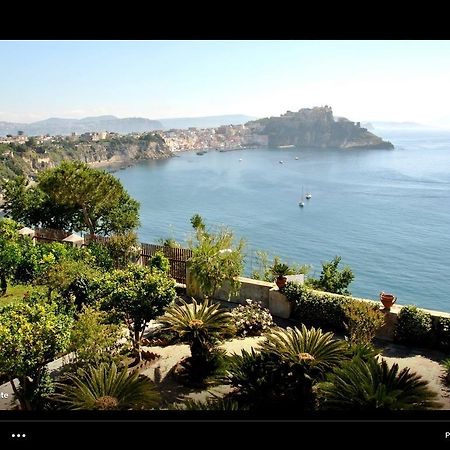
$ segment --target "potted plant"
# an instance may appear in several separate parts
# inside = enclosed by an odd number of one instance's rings
[[[382,292],[380,292],[380,300],[387,311],[388,310],[393,306],[393,305],[396,301],[397,299],[398,298],[393,295],[388,293]]]
[[[288,265],[280,262],[276,260],[270,270],[273,275],[277,277],[275,281],[277,285],[280,290],[283,289],[286,284],[287,280],[286,275],[290,274],[290,269]]]

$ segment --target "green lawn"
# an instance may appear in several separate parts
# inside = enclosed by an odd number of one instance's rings
[[[30,292],[33,286],[27,285],[9,285],[5,296],[0,296],[0,307],[10,303],[17,302],[21,301],[25,293]]]

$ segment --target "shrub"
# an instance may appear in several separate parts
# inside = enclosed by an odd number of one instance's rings
[[[115,234],[109,237],[106,245],[110,255],[114,262],[116,268],[124,268],[131,262],[135,262],[138,258],[141,251],[138,242],[137,236],[135,232],[129,231],[122,234]]]
[[[247,305],[240,305],[232,310],[231,314],[231,318],[238,336],[256,336],[268,331],[274,324],[272,317],[268,309],[262,307],[261,303],[247,299]]]
[[[90,242],[87,248],[89,249],[94,259],[94,264],[100,269],[107,271],[111,271],[114,267],[114,260],[111,255],[106,245],[100,243],[93,241],[95,242]]]
[[[404,306],[401,310],[398,316],[398,321],[395,334],[395,340],[401,343],[423,346],[430,345],[432,338],[432,319],[430,314],[417,308],[416,306]]]
[[[152,268],[155,268],[162,271],[163,272],[168,273],[170,269],[170,264],[169,260],[164,254],[162,251],[158,251],[150,258],[147,265]]]
[[[313,287],[327,292],[346,295],[351,295],[347,288],[354,278],[354,274],[349,266],[345,266],[342,270],[337,269],[341,261],[341,256],[335,256],[331,261],[322,263],[322,271],[319,280],[310,279],[309,282]]]
[[[344,310],[346,317],[345,321],[347,330],[349,335],[350,344],[370,344],[378,331],[383,325],[385,320],[385,316],[380,310],[377,304],[356,300],[344,304]]]
[[[435,338],[435,342],[438,348],[446,352],[450,351],[450,318],[439,317],[436,324],[434,331]]]
[[[66,260],[52,265],[48,269],[45,274],[40,277],[41,284],[46,285],[50,292],[54,290],[59,293],[68,305],[73,301],[77,309],[81,310],[82,306],[93,302],[95,279],[99,276],[99,272],[87,264],[83,261]]]
[[[117,358],[120,352],[122,345],[118,343],[122,334],[120,325],[110,324],[107,323],[107,313],[98,310],[93,307],[84,307],[73,327],[71,333],[71,341],[69,350],[75,353],[76,363],[81,366],[97,365],[103,362],[110,362]]]
[[[288,282],[285,288],[284,293],[289,301],[295,304],[294,315],[300,321],[308,326],[316,326],[337,331],[345,331],[345,313],[344,307],[352,298],[313,290],[305,286],[296,283]]]

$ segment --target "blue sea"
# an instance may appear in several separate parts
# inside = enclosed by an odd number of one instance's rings
[[[257,267],[255,251],[264,250],[291,263],[311,264],[311,275],[319,276],[322,263],[340,255],[344,264],[350,265],[356,277],[349,288],[354,296],[377,299],[380,291],[390,292],[397,296],[399,304],[415,304],[422,307],[450,312],[450,131],[384,131],[381,135],[395,145],[395,150],[285,149],[253,149],[225,152],[211,151],[201,157],[194,152],[184,152],[171,159],[144,162],[116,173],[132,196],[141,202],[141,225],[139,236],[142,242],[154,243],[163,238],[173,238],[184,244],[193,232],[189,220],[194,213],[200,213],[210,226],[225,224],[232,228],[236,236],[247,240],[246,274]],[[298,206],[303,192],[313,194],[302,209]]]

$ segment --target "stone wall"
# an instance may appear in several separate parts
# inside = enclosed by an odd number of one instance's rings
[[[247,299],[261,301],[264,307],[268,308],[273,316],[286,319],[292,314],[293,309],[292,305],[274,283],[266,282],[243,277],[237,277],[241,285],[237,295],[230,296],[230,284],[226,282],[215,294],[214,298],[218,300],[240,304],[244,304]],[[385,325],[378,331],[377,338],[393,342],[395,329],[398,321],[398,316],[402,308],[401,305],[394,304],[390,310],[386,311],[380,303],[380,308],[385,315]],[[200,299],[204,298],[188,269],[186,276],[187,276],[186,289],[187,295]],[[419,308],[431,315],[433,322],[437,322],[440,317],[450,318],[450,313],[441,312]],[[373,302],[374,300],[359,298],[355,298],[355,300]],[[328,294],[340,297],[338,294]],[[298,280],[302,284],[303,280]]]
[[[257,280],[244,277],[237,277],[240,284],[239,292],[235,295],[230,295],[230,282],[225,282],[214,294],[213,298],[220,301],[241,304],[245,304],[247,299],[260,301],[264,307],[268,308],[273,316],[288,319],[292,312],[292,305],[279,290],[275,283]],[[197,299],[203,299],[204,297],[199,288],[194,277],[190,273],[189,268],[186,269],[186,294]]]

